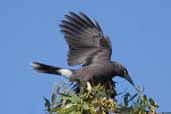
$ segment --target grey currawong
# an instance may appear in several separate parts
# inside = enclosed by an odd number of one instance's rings
[[[100,83],[113,82],[112,79],[113,77],[118,76],[124,78],[134,86],[134,84],[125,66],[115,61],[111,61],[112,48],[112,44],[109,38],[109,37],[104,36],[103,32],[100,26],[97,22],[98,21],[93,21],[87,16],[83,13],[75,14],[77,13],[70,12],[69,14],[65,15],[65,19],[60,23],[61,32],[64,33],[64,37],[67,43],[69,48],[67,61],[70,66],[78,65],[82,65],[83,66],[79,69],[64,69],[64,68],[47,65],[37,62],[32,62],[32,67],[36,70],[40,72],[51,74],[60,75],[64,76],[70,80],[70,81],[78,84],[81,81],[89,81],[92,85],[96,85]]]

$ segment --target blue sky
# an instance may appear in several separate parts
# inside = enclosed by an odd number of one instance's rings
[[[171,105],[170,99],[171,95],[170,86],[171,88],[171,37],[171,1],[167,0],[142,0],[144,1],[136,0],[107,0],[109,1],[101,0],[89,0],[85,1],[81,0],[76,0],[72,1],[66,0],[53,0],[49,1],[45,0],[1,0],[0,3],[0,62],[0,74],[1,78],[0,83],[0,87],[1,91],[0,96],[0,113],[9,114],[44,114],[44,103],[43,96],[50,97],[55,85],[55,83],[60,84],[66,80],[64,78],[41,74],[33,71],[29,64],[32,61],[38,61],[58,66],[62,66],[68,68],[66,61],[67,45],[62,34],[59,30],[59,25],[64,15],[70,11],[79,12],[83,12],[90,16],[92,19],[96,19],[102,27],[105,34],[110,36],[113,46],[113,52],[112,59],[123,63],[128,69],[136,85],[144,86],[146,95],[154,98],[154,99],[160,106],[159,111],[171,111],[170,107]],[[117,87],[119,91],[134,89],[124,80],[116,78],[118,82]]]

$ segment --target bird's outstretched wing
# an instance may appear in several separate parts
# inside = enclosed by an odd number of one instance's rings
[[[69,47],[68,58],[68,64],[71,65],[79,65],[77,64],[87,65],[92,64],[98,62],[103,62],[110,61],[110,60],[112,49],[111,43],[109,38],[108,37],[104,37],[102,30],[98,23],[95,21],[90,20],[89,17],[82,13],[81,13],[78,15],[72,12],[71,12],[67,15],[65,15],[65,18],[60,25],[61,29],[61,30],[64,34],[64,36],[67,42]]]

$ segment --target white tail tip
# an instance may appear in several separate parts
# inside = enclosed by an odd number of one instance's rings
[[[30,65],[34,68],[39,68],[40,66],[40,65],[34,62],[31,62]]]

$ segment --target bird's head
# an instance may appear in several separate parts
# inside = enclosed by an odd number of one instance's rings
[[[121,72],[119,76],[125,79],[129,82],[134,86],[134,83],[131,77],[128,72],[128,70],[124,67],[121,71]]]
[[[117,75],[122,78],[123,78],[128,81],[128,82],[134,86],[134,83],[131,77],[128,72],[127,68],[124,66],[116,62],[112,62],[113,65],[115,70],[116,74]]]

